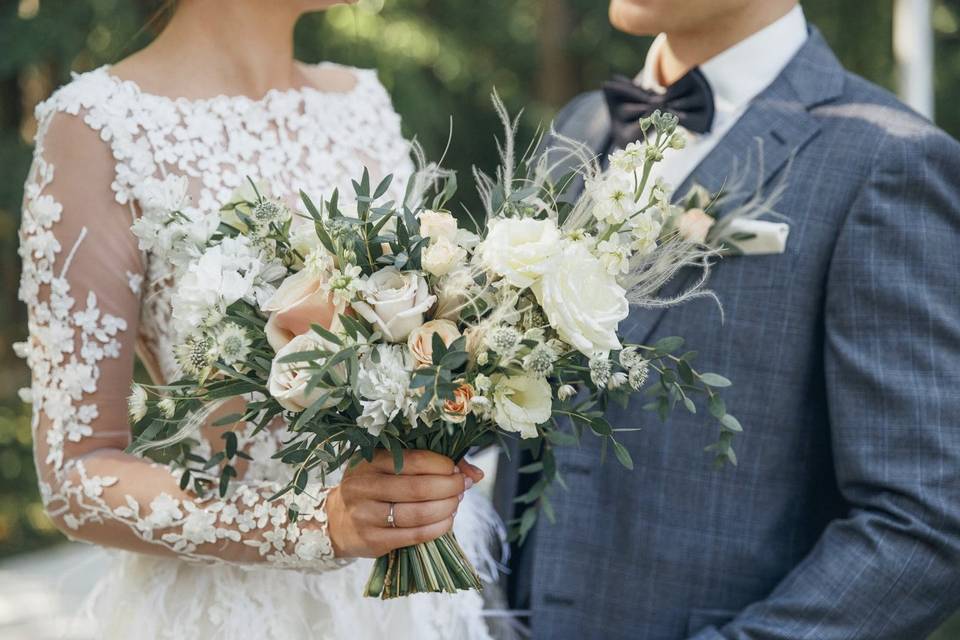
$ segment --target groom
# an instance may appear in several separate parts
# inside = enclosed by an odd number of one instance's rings
[[[529,610],[533,637],[539,640],[774,640],[922,640],[960,605],[960,145],[886,93],[844,70],[794,0],[611,0],[610,14],[615,27],[635,35],[660,33],[635,81],[618,80],[571,102],[555,121],[560,134],[579,139],[602,155],[638,137],[634,117],[657,106],[677,112],[691,136],[686,149],[665,160],[661,175],[683,194],[696,182],[716,193],[738,173],[745,187],[787,185],[775,209],[789,219],[790,235],[782,254],[725,258],[712,272],[710,285],[724,305],[724,324],[715,305],[705,299],[662,311],[635,309],[622,328],[630,342],[650,343],[664,336],[682,335],[698,353],[698,370],[722,372],[735,382],[725,399],[746,430],[735,441],[740,465],[716,470],[703,447],[716,437],[708,417],[677,412],[665,425],[635,403],[609,416],[616,428],[638,428],[618,436],[632,451],[636,470],[597,464],[596,438],[560,452],[560,469],[568,487],[551,493],[558,523],[542,522],[514,558],[508,587],[512,607]],[[521,481],[505,461],[498,486],[503,509]],[[696,279],[689,273],[672,285],[674,291]],[[752,195],[746,190],[728,208]]]

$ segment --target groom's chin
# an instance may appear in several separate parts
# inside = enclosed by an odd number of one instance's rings
[[[663,31],[666,25],[662,24],[662,14],[667,8],[662,0],[611,0],[609,7],[609,20],[615,28],[626,33],[639,36],[650,35],[655,35]]]

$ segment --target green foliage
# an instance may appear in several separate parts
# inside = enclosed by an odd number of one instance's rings
[[[303,18],[297,29],[297,54],[306,61],[329,60],[376,68],[395,98],[407,134],[416,134],[430,157],[439,157],[447,143],[449,116],[454,116],[450,166],[464,176],[472,161],[489,170],[497,163],[489,138],[500,128],[489,105],[489,89],[495,85],[512,113],[524,109],[520,134],[523,138],[577,92],[595,87],[613,72],[632,74],[641,66],[645,42],[613,31],[606,20],[606,2],[595,0],[488,0],[480,3],[457,0],[383,0],[364,3],[384,7],[378,14],[347,6]],[[14,391],[28,379],[24,367],[10,355],[10,343],[23,338],[24,311],[14,300],[19,268],[15,248],[22,186],[29,162],[33,106],[76,71],[86,70],[124,57],[150,39],[150,29],[138,34],[159,2],[149,0],[13,0],[0,4],[0,165],[5,169],[0,179],[0,291],[5,298],[0,305],[0,399],[0,442],[0,555],[50,539],[49,526],[38,512],[27,420]],[[845,1],[804,0],[804,8],[849,69],[892,89],[895,83],[891,38],[892,0]],[[960,4],[956,0],[939,0],[935,3],[937,122],[954,135],[960,134],[960,110],[954,109],[960,85]],[[960,629],[942,631],[938,639],[960,637]],[[722,413],[720,404],[710,404],[711,415]]]

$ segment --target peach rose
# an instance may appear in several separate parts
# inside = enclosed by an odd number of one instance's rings
[[[707,235],[717,220],[708,214],[701,209],[691,209],[683,214],[680,219],[677,227],[680,234],[687,241],[701,244],[705,242]]]
[[[419,366],[428,366],[432,364],[432,341],[434,333],[439,335],[445,345],[449,346],[461,335],[455,323],[449,320],[437,319],[425,323],[411,332],[407,340],[408,348]]]
[[[455,423],[460,423],[464,422],[472,407],[472,400],[476,392],[469,383],[464,383],[454,391],[454,399],[444,401],[443,408],[444,417],[447,421]]]
[[[335,304],[332,296],[325,288],[328,273],[319,273],[311,269],[305,269],[284,280],[275,293],[261,309],[271,312],[265,330],[268,341],[275,351],[279,351],[295,337],[309,332],[311,324],[317,324],[329,330],[339,322],[339,314],[344,312],[345,306]]]

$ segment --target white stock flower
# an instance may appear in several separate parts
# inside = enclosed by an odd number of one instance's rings
[[[632,142],[622,149],[617,150],[610,154],[609,163],[610,168],[620,172],[631,173],[643,168],[646,151],[645,150],[645,143],[637,142]]]
[[[268,379],[268,391],[285,409],[295,412],[303,411],[321,398],[330,389],[320,386],[313,389],[308,393],[307,388],[313,373],[304,369],[309,363],[305,362],[279,362],[282,358],[293,354],[320,350],[335,353],[339,351],[339,347],[313,332],[309,332],[296,336],[277,352],[273,361]],[[330,373],[341,380],[346,380],[347,371],[345,363],[340,363],[331,368]],[[337,405],[338,397],[329,397],[320,407],[325,409]],[[316,358],[322,362],[324,358]]]
[[[366,281],[359,299],[351,304],[354,310],[383,334],[385,339],[390,342],[403,342],[415,328],[423,324],[425,312],[431,308],[436,301],[436,296],[430,294],[427,283],[423,276],[415,272],[402,272],[392,266],[381,269],[370,276]]]
[[[539,220],[528,218],[502,218],[491,221],[487,235],[476,251],[482,265],[487,269],[506,279],[509,284],[522,289],[528,287],[549,271],[556,255],[562,246],[561,234],[555,222],[551,219]]]
[[[630,230],[633,238],[632,247],[639,255],[647,255],[656,248],[658,239],[662,229],[662,225],[651,212],[647,211],[644,215],[638,216],[631,221],[631,226]]]
[[[626,292],[607,271],[599,260],[591,254],[588,248],[582,243],[571,243],[564,250],[554,267],[533,289],[537,299],[560,338],[587,356],[598,351],[620,350],[620,344],[617,334],[619,323],[628,316],[629,308]]]
[[[446,240],[450,242],[455,242],[457,238],[458,226],[456,218],[448,212],[428,210],[424,210],[418,216],[420,227],[420,236],[436,241],[442,239]]]
[[[638,210],[635,198],[635,177],[633,171],[623,171],[612,168],[607,173],[587,181],[584,189],[593,202],[592,213],[597,220],[611,224],[617,224],[625,221]]]
[[[362,270],[359,266],[347,264],[342,270],[334,268],[331,272],[329,278],[326,283],[325,288],[331,295],[334,302],[337,306],[345,306],[355,299],[358,292],[362,291],[363,285],[363,281],[361,280]]]
[[[374,436],[378,436],[386,424],[402,413],[412,425],[416,417],[416,395],[410,387],[410,379],[414,361],[406,346],[386,344],[379,344],[361,359],[357,379],[356,392],[362,407],[362,413],[357,422],[359,426],[366,429]]]
[[[628,273],[630,269],[630,259],[632,255],[632,249],[627,245],[621,243],[619,235],[614,234],[610,239],[599,242],[597,246],[598,257],[608,273],[615,276]]]
[[[442,237],[436,239],[432,239],[428,247],[421,252],[421,263],[424,271],[438,277],[446,275],[457,267],[462,266],[467,256],[466,251],[446,238]]]
[[[493,418],[497,425],[506,431],[520,433],[522,438],[532,438],[538,435],[537,426],[547,422],[552,414],[552,406],[551,387],[545,379],[525,375],[513,376],[497,375],[492,378],[493,382],[492,398],[493,404]]]

